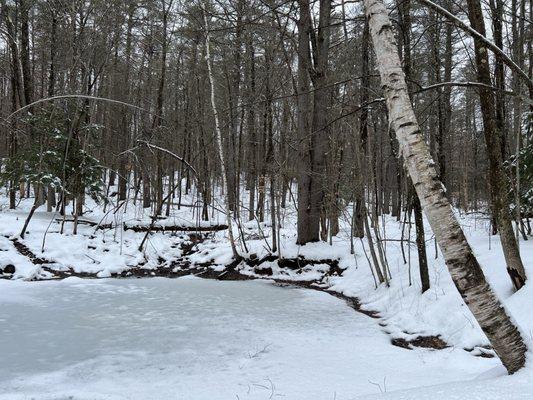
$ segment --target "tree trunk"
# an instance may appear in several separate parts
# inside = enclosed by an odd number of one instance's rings
[[[498,132],[499,128],[494,107],[494,96],[491,90],[481,87],[479,89],[481,110],[483,121],[484,135],[489,163],[488,174],[488,179],[490,187],[491,210],[500,234],[500,238],[507,266],[507,270],[515,288],[519,289],[525,284],[526,276],[520,255],[517,241],[513,231],[512,222],[507,194],[507,180],[503,170],[503,166],[500,136]],[[481,40],[474,38],[477,73],[478,81],[483,84],[492,86],[487,48]],[[483,36],[486,36],[485,28],[481,6],[479,0],[468,0],[468,13],[472,27]]]
[[[33,92],[33,88],[30,64],[30,49],[29,26],[29,13],[32,6],[31,2],[29,0],[21,1],[20,12],[21,35],[20,38],[21,45],[20,58],[22,73],[24,93],[25,100],[25,104],[29,104],[32,102]]]
[[[298,86],[297,109],[299,149],[298,170],[298,195],[297,244],[303,244],[319,240],[319,214],[312,214],[311,205],[311,195],[312,177],[310,169],[310,145],[309,140],[310,132],[310,109],[311,111],[309,91],[310,87],[309,70],[310,54],[309,37],[309,33],[311,29],[311,23],[308,0],[299,0],[300,12],[298,23]]]
[[[441,103],[442,107],[442,112],[441,110],[443,128],[442,126],[443,140],[439,152],[439,176],[445,186],[447,184],[446,175],[446,166],[447,162],[446,157],[446,150],[444,144],[444,137],[450,138],[451,130],[452,105],[451,94],[451,86],[447,86],[443,88],[442,95],[443,98]],[[444,81],[448,82],[452,81],[453,57],[453,44],[452,37],[454,28],[452,24],[446,24],[445,29],[445,41],[444,64]],[[451,8],[451,1],[448,2]]]
[[[299,0],[300,18],[298,22],[298,68],[299,82],[298,86],[299,94],[298,98],[299,132],[301,150],[300,159],[298,190],[298,233],[297,244],[303,244],[319,240],[320,218],[324,195],[324,181],[325,159],[328,141],[327,132],[327,111],[328,107],[327,69],[330,38],[331,0],[320,0],[319,22],[316,36],[311,24],[311,18],[308,0]],[[307,93],[309,89],[309,74],[313,83],[313,106],[312,123],[309,127],[309,97]],[[310,39],[313,44],[313,65],[311,64]]]
[[[402,154],[425,213],[434,232],[455,285],[484,332],[509,373],[514,373],[525,364],[526,347],[518,330],[489,286],[445,195],[427,145],[421,133],[408,93],[404,74],[397,51],[392,24],[385,6],[381,0],[364,0],[365,11],[368,19],[390,121],[396,133]]]
[[[255,107],[253,103],[255,99],[255,51],[253,41],[253,36],[250,33],[246,45],[246,50],[249,61],[248,84],[248,102],[250,105],[247,111],[247,123],[246,123],[250,145],[249,148],[249,195],[248,218],[251,222],[255,217],[254,209],[255,205],[255,196],[257,176],[256,158],[257,156],[257,140],[255,126]]]
[[[419,264],[419,270],[421,281],[421,291],[423,293],[430,288],[430,283],[426,250],[424,224],[421,205],[413,187],[412,180],[408,177],[408,190],[412,195],[412,207],[414,215],[416,234],[417,252]],[[400,9],[403,15],[401,21],[403,33],[403,49],[404,59],[403,59],[405,75],[408,81],[411,81],[411,33],[410,0],[404,0]],[[442,146],[443,142],[442,115],[441,110],[442,102],[439,100],[439,124],[437,140],[437,151],[439,163],[439,179],[443,182],[445,169],[444,168],[445,163]],[[440,79],[440,65],[436,59],[435,66],[437,84]],[[433,44],[437,49],[437,43]],[[397,168],[401,168],[400,164]]]
[[[412,188],[413,200],[412,198],[416,232],[416,242],[419,265],[419,269],[421,284],[421,292],[423,293],[430,288],[430,283],[426,248],[422,210],[419,198]]]
[[[230,200],[229,189],[226,172],[226,163],[224,155],[224,149],[222,139],[222,135],[215,99],[215,84],[212,69],[212,64],[210,50],[210,37],[208,21],[206,11],[203,10],[206,35],[205,39],[206,59],[209,80],[211,92],[211,104],[215,122],[217,149],[221,164],[221,174],[224,188],[225,200],[226,221],[228,226],[228,235],[234,259],[239,261],[241,258],[236,247],[232,229],[232,212]]]
[[[505,117],[506,112],[505,107],[504,93],[505,87],[505,73],[503,60],[497,54],[495,57],[494,69],[495,85],[499,89],[495,94],[496,124],[498,133],[500,140],[502,159],[505,160],[507,156],[506,143],[507,141]],[[503,49],[503,25],[502,27],[503,9],[504,6],[502,0],[490,0],[490,6],[492,17],[494,42],[496,46]]]

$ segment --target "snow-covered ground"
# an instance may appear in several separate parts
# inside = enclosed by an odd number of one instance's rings
[[[367,241],[355,240],[355,254],[350,254],[349,215],[341,221],[341,232],[331,242],[295,246],[295,211],[290,206],[282,212],[280,256],[313,259],[337,259],[343,275],[328,275],[329,265],[319,264],[295,271],[280,268],[277,261],[263,263],[260,267],[272,269],[273,277],[285,280],[313,280],[334,291],[359,298],[363,309],[379,312],[379,320],[359,314],[328,294],[300,289],[278,288],[263,282],[217,282],[187,279],[111,280],[81,280],[73,277],[63,281],[26,282],[53,276],[47,270],[16,250],[12,239],[16,239],[38,256],[51,262],[44,266],[105,277],[136,267],[150,270],[183,258],[180,246],[188,238],[179,232],[152,234],[143,252],[137,250],[144,234],[122,229],[124,225],[147,225],[148,213],[128,202],[115,212],[111,206],[105,211],[90,201],[84,221],[112,223],[113,228],[99,229],[83,223],[75,236],[68,221],[62,235],[56,214],[38,209],[23,240],[18,235],[33,199],[22,200],[17,211],[6,210],[7,200],[0,196],[0,269],[12,264],[17,270],[0,281],[0,399],[229,399],[262,398],[313,399],[353,399],[374,396],[395,399],[533,399],[533,368],[529,365],[513,377],[507,377],[497,358],[476,357],[484,353],[492,354],[487,340],[454,287],[440,253],[436,252],[429,227],[426,232],[431,289],[421,296],[415,245],[404,247],[410,265],[404,264],[399,241],[400,223],[386,215],[380,227],[392,276],[390,287],[375,287],[365,254],[369,250]],[[488,220],[481,214],[459,215],[461,224],[492,286],[518,324],[529,347],[533,349],[533,291],[531,282],[514,295],[497,236],[489,236]],[[218,231],[196,246],[187,260],[193,264],[212,262],[219,271],[232,259],[226,231]],[[267,223],[245,222],[243,229],[248,252],[239,241],[238,250],[245,256],[267,254],[270,229]],[[443,350],[403,349],[390,345],[392,337],[410,340],[421,335],[438,335],[450,346]],[[184,207],[159,224],[193,226],[198,222],[192,207]],[[529,278],[533,277],[533,240],[521,241],[521,252]],[[242,274],[258,276],[254,268],[244,265],[237,267]],[[223,223],[225,218],[212,209],[212,225]],[[191,195],[183,200],[191,205],[196,201]]]
[[[474,379],[485,374],[505,374],[497,360],[474,357],[461,349],[431,350],[423,349],[407,350],[392,346],[376,320],[350,309],[343,301],[321,292],[276,287],[266,282],[219,282],[195,278],[167,279],[85,280],[70,278],[64,281],[34,282],[0,282],[0,319],[2,323],[0,347],[0,399],[77,399],[81,400],[168,399],[210,400],[217,399],[352,399],[359,396],[414,387]],[[468,383],[483,386],[487,383]]]

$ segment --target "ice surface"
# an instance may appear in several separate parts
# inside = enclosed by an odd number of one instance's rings
[[[164,279],[85,280],[71,278],[63,281],[31,282],[0,281],[0,399],[81,399],[85,400],[108,399],[176,399],[205,400],[230,399],[351,399],[363,395],[471,379],[489,371],[492,377],[503,373],[498,360],[473,357],[462,349],[430,350],[406,350],[392,346],[376,320],[354,311],[342,301],[324,293],[298,289],[277,287],[267,282],[218,282],[194,278]]]

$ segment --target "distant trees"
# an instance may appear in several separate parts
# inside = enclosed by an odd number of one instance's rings
[[[376,66],[382,68],[372,51],[369,28],[361,4],[347,1],[224,0],[218,1],[138,0],[0,0],[0,97],[2,177],[13,209],[20,198],[34,196],[36,209],[46,201],[48,211],[71,212],[65,205],[73,202],[75,219],[84,212],[84,201],[96,178],[109,207],[136,207],[137,212],[158,219],[170,215],[173,208],[192,207],[198,222],[211,220],[214,210],[224,211],[236,230],[232,241],[235,258],[247,252],[243,220],[257,222],[268,250],[276,254],[291,212],[297,217],[297,243],[301,245],[321,240],[334,244],[343,219],[350,225],[349,240],[367,237],[369,263],[378,283],[388,284],[392,276],[387,261],[384,215],[397,219],[403,232],[400,244],[405,263],[410,264],[409,246],[415,243],[419,259],[421,290],[427,290],[430,285],[422,206],[429,205],[417,186],[420,176],[406,173],[405,164],[411,163],[402,152],[393,116],[388,112]],[[460,212],[482,211],[494,220],[502,242],[508,270],[516,290],[526,281],[516,237],[531,238],[530,154],[531,142],[531,11],[524,0],[512,0],[512,8],[497,0],[493,0],[483,12],[478,0],[467,0],[468,12],[449,0],[397,1],[389,11],[397,23],[395,49],[401,58],[409,96],[423,140],[428,143],[438,180],[446,185],[445,200]],[[52,180],[42,177],[51,170],[46,151],[55,151],[69,166],[69,158],[82,151],[91,163],[91,180],[67,169],[63,177],[53,166]],[[84,98],[60,97],[51,102],[31,103],[51,96],[83,94]],[[485,21],[492,21],[493,42],[485,37]],[[54,124],[67,140],[49,136]],[[445,222],[458,232],[447,207]],[[461,255],[471,254],[463,244]],[[473,42],[475,61],[470,63]]]
[[[407,205],[409,191],[405,176],[397,162],[396,145],[389,132],[387,117],[375,95],[379,85],[375,76],[372,53],[365,53],[365,29],[360,6],[351,3],[324,1],[263,2],[231,0],[214,3],[209,11],[212,27],[212,52],[223,145],[228,161],[229,199],[236,217],[266,219],[271,212],[270,192],[280,199],[280,206],[295,201],[299,204],[299,244],[335,236],[341,208],[352,200],[356,202],[355,230],[362,235],[361,196],[364,192],[371,219],[389,211],[398,218]],[[0,65],[7,79],[2,81],[2,115],[6,115],[36,99],[58,94],[84,94],[117,99],[139,108],[127,108],[85,100],[58,100],[60,107],[68,107],[71,116],[83,109],[85,122],[103,125],[102,134],[86,139],[96,146],[94,156],[114,171],[106,178],[118,183],[118,196],[123,202],[129,192],[153,211],[173,170],[187,182],[185,192],[192,190],[189,172],[165,155],[129,152],[140,138],[165,146],[195,163],[201,176],[199,198],[205,200],[201,217],[207,219],[215,182],[221,183],[213,123],[208,114],[210,103],[200,4],[175,0],[123,1],[75,0],[67,4],[53,0],[1,1],[3,44]],[[472,130],[481,130],[481,113],[476,111],[480,103],[470,93],[477,88],[453,85],[472,81],[475,70],[462,59],[469,39],[447,22],[450,18],[434,7],[429,9],[412,2],[402,2],[392,11],[403,28],[398,45],[408,64],[409,84],[423,128],[437,126],[427,138],[450,200],[466,209],[484,204],[492,198],[478,171],[489,161]],[[530,13],[523,0],[516,0],[516,11],[506,11],[494,0],[490,12],[495,25],[511,31],[510,43],[503,41],[505,57],[496,57],[499,80],[486,91],[504,112],[502,146],[501,162],[529,142],[523,123],[527,109],[516,94],[524,95],[529,87],[522,73],[530,67],[527,53]],[[14,156],[20,146],[18,132],[28,128],[16,117],[9,126],[3,125],[2,156]],[[364,191],[350,189],[355,166],[354,132],[360,137]],[[446,11],[452,3],[420,0]],[[500,75],[512,74],[512,89]],[[19,188],[18,182],[10,183],[12,197]],[[41,104],[30,111],[41,112]]]

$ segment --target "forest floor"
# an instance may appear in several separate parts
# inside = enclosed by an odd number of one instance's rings
[[[416,249],[413,244],[404,246],[405,264],[400,246],[401,226],[394,218],[386,216],[380,229],[392,277],[390,287],[375,285],[367,262],[368,242],[354,241],[354,254],[350,254],[349,225],[341,222],[341,233],[329,243],[295,246],[295,210],[284,210],[280,252],[272,256],[268,247],[270,228],[266,223],[248,222],[242,225],[247,249],[240,242],[239,250],[247,262],[233,264],[226,230],[207,231],[211,226],[220,229],[225,217],[215,211],[210,222],[198,223],[192,206],[172,211],[170,217],[157,222],[160,230],[151,235],[143,252],[137,250],[150,219],[132,204],[125,204],[116,212],[91,204],[76,235],[72,235],[72,222],[66,222],[61,235],[61,216],[38,209],[23,240],[19,235],[32,200],[23,200],[16,211],[7,210],[7,200],[1,197],[0,228],[0,339],[0,399],[9,399],[270,399],[280,397],[291,399],[340,399],[373,398],[410,399],[528,399],[533,397],[533,369],[529,366],[512,377],[508,377],[457,291],[434,244],[429,226],[426,237],[432,288],[420,295]],[[533,295],[530,283],[515,295],[506,273],[498,237],[488,235],[488,221],[480,214],[460,215],[461,223],[491,285],[519,325],[528,344],[533,340]],[[261,278],[269,282],[219,282],[187,278],[138,280],[126,279],[82,280],[78,277],[184,276],[189,274],[222,280]],[[521,241],[522,256],[529,274],[533,277],[533,240]],[[273,286],[274,281],[319,289],[309,290]],[[320,291],[327,291],[346,300],[358,313],[351,310],[343,301]],[[414,228],[409,239],[414,242]]]

